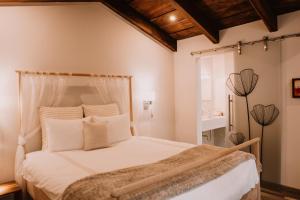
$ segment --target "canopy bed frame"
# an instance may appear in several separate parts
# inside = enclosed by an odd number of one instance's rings
[[[84,77],[91,77],[118,78],[123,78],[128,79],[129,83],[129,89],[128,87],[129,95],[129,106],[130,120],[133,125],[134,120],[133,113],[133,108],[132,89],[132,79],[133,77],[129,75],[109,75],[99,74],[89,73],[91,74],[85,73],[76,73],[56,72],[48,72],[32,71],[28,71],[16,70],[16,72],[18,76],[18,90],[19,102],[18,100],[19,106],[19,112],[20,126],[22,122],[22,108],[22,99],[23,93],[21,89],[22,84],[21,75],[24,74],[42,75],[53,76],[65,76]],[[132,124],[131,129],[132,135],[134,135],[134,128]]]
[[[26,188],[31,197],[35,200],[50,200],[44,192],[33,184],[23,179],[21,174],[19,170],[25,158],[26,151],[25,150],[26,139],[26,135],[24,131],[22,131],[23,117],[23,98],[24,96],[22,76],[26,75],[43,76],[53,76],[80,77],[103,78],[107,78],[124,79],[128,80],[128,89],[127,91],[129,95],[128,103],[130,118],[131,125],[130,127],[132,135],[134,135],[133,121],[132,82],[132,76],[114,75],[80,74],[82,73],[66,73],[44,72],[16,71],[18,75],[19,97],[19,101],[20,123],[21,131],[18,146],[16,160],[16,180],[22,185],[25,192]],[[148,186],[154,184],[163,180],[167,180],[174,176],[198,166],[203,166],[213,161],[224,157],[232,153],[246,148],[252,146],[254,157],[255,155],[256,161],[257,169],[260,169],[260,162],[259,164],[260,157],[259,142],[260,142],[259,138],[255,138],[240,145],[225,149],[225,150],[210,157],[183,165],[174,169],[170,169],[167,173],[163,174],[163,176],[159,175],[146,178],[136,182],[131,183],[127,185],[113,190],[111,195],[113,199],[117,199],[121,196],[127,193],[134,191],[139,188]],[[242,200],[256,200],[260,199],[260,184],[258,183],[255,188],[254,188],[243,196]]]

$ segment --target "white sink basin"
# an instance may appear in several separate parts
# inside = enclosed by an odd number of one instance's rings
[[[202,130],[203,132],[206,131],[215,129],[220,128],[226,127],[226,120],[224,116],[213,116],[215,117],[207,118],[202,118]]]

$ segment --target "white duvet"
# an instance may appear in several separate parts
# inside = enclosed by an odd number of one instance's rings
[[[150,163],[164,159],[194,146],[194,145],[152,138],[135,136],[128,140],[116,144],[112,147],[108,148],[91,151],[83,151],[81,150],[52,153],[40,151],[27,154],[23,167],[23,175],[25,179],[44,191],[48,195],[50,199],[59,200],[65,189],[72,183],[84,177],[97,173],[106,172],[128,167]],[[256,186],[259,180],[254,159],[242,163],[227,173],[199,187],[187,192],[173,198],[175,200],[197,199],[210,200],[238,200],[246,193]]]

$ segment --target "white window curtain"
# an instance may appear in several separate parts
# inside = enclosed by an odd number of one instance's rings
[[[57,106],[60,102],[64,93],[65,88],[65,77],[61,76],[34,75],[26,74],[21,74],[21,79],[20,89],[22,96],[20,103],[20,112],[21,116],[20,125],[20,131],[19,135],[15,161],[15,178],[18,183],[23,187],[22,170],[22,165],[25,158],[25,145],[28,140],[29,139],[41,131],[39,117],[39,106]]]

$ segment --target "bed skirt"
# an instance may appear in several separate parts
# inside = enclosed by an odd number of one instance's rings
[[[26,182],[27,184],[27,191],[29,196],[34,200],[51,200],[42,190],[36,187],[31,183],[30,182]],[[260,185],[261,184],[257,184],[257,185],[242,197],[241,200],[261,200]]]

